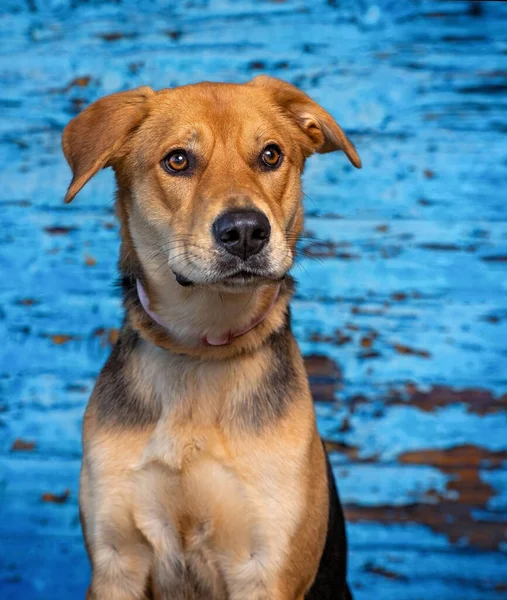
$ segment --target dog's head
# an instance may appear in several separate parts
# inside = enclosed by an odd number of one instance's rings
[[[361,163],[354,147],[334,120],[325,110],[294,86],[268,76],[261,76],[244,85],[204,83],[156,92],[146,87],[111,95],[95,102],[69,123],[63,134],[63,150],[73,172],[73,179],[64,201],[70,202],[91,177],[104,167],[111,166],[115,169],[120,191],[120,213],[125,234],[130,237],[145,269],[165,265],[181,285],[196,284],[231,289],[282,279],[292,264],[295,244],[302,228],[301,177],[305,159],[314,152],[343,151],[354,166],[359,168]]]

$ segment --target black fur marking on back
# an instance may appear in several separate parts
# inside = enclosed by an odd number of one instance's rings
[[[117,341],[98,378],[94,394],[96,399],[97,415],[99,422],[104,425],[108,424],[130,428],[146,426],[157,421],[160,415],[160,408],[155,402],[151,403],[142,402],[133,392],[133,387],[129,380],[129,363],[134,354],[139,343],[139,337],[137,333],[124,323]]]
[[[346,581],[347,559],[347,546],[344,517],[329,459],[326,454],[328,486],[329,492],[329,508],[328,527],[325,545],[316,578],[312,586],[306,595],[304,600],[352,600],[352,596]]]
[[[286,321],[285,325],[279,330],[273,333],[266,342],[266,346],[270,351],[271,365],[256,390],[241,403],[238,416],[244,428],[258,430],[276,421],[284,415],[292,399],[296,383],[296,373],[290,348],[292,334]]]

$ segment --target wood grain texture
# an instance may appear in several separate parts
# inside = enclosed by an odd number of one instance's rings
[[[301,86],[333,113],[356,144],[365,168],[355,172],[341,156],[327,155],[310,159],[305,175],[306,228],[295,273],[299,283],[293,307],[294,329],[305,355],[320,425],[347,513],[350,548],[350,579],[357,599],[418,600],[423,598],[485,600],[507,597],[507,2],[357,0],[279,1],[185,0],[180,4],[67,0],[5,0],[0,8],[0,156],[0,336],[0,596],[8,600],[81,598],[89,575],[78,520],[77,491],[82,413],[96,376],[116,336],[121,317],[119,297],[114,287],[119,233],[112,206],[114,187],[111,172],[102,172],[69,207],[61,204],[70,175],[60,150],[61,131],[70,118],[99,96],[141,85],[162,88],[202,80],[245,81],[263,71]]]

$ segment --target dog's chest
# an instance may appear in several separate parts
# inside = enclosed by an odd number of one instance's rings
[[[241,589],[256,586],[280,569],[302,510],[297,472],[287,469],[287,457],[270,456],[266,453],[236,440],[231,447],[217,428],[192,425],[177,426],[169,419],[159,423],[149,439],[134,473],[134,516],[136,524],[150,543],[159,559],[170,557],[172,564],[181,563],[202,585],[209,586],[209,598],[223,598],[223,589],[236,585]],[[169,572],[164,579],[172,577]]]
[[[194,597],[219,598],[265,597],[257,594],[258,586],[262,588],[282,570],[290,550],[290,544],[305,509],[305,497],[302,466],[306,459],[308,433],[290,422],[278,427],[238,427],[233,418],[242,404],[238,389],[244,394],[252,390],[263,374],[257,365],[242,365],[233,373],[230,368],[203,367],[174,375],[180,365],[160,361],[158,354],[153,353],[140,369],[143,376],[134,392],[159,398],[163,411],[156,424],[136,431],[119,430],[112,436],[98,436],[89,446],[85,476],[98,489],[97,502],[102,495],[108,496],[112,488],[121,489],[121,504],[130,515],[129,519],[152,549],[155,574],[165,583],[172,581],[177,585],[190,585],[182,573],[198,581],[200,589],[209,590]],[[193,594],[186,590],[170,597],[194,598]]]

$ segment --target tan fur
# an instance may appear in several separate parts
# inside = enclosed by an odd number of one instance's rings
[[[202,84],[158,92],[143,88],[101,99],[67,125],[62,143],[74,176],[65,201],[70,201],[95,172],[107,165],[114,166],[119,186],[117,207],[122,229],[120,268],[126,277],[143,280],[153,308],[169,327],[159,325],[144,311],[132,289],[126,297],[127,321],[121,334],[116,359],[104,368],[84,417],[80,502],[83,526],[93,571],[88,599],[113,600],[208,598],[212,600],[301,600],[315,577],[326,536],[328,499],[324,454],[316,428],[314,411],[301,356],[289,331],[281,351],[268,341],[284,327],[291,289],[279,280],[291,266],[302,220],[300,179],[306,157],[313,152],[344,151],[355,166],[361,166],[355,149],[329,114],[293,86],[263,76],[246,85]],[[218,258],[209,230],[222,210],[253,206],[267,214],[272,230],[269,248],[269,276],[255,283],[235,288],[216,281]],[[199,159],[193,177],[171,177],[158,165],[169,149],[190,148]],[[280,286],[280,293],[273,309],[259,325],[227,346],[206,347],[199,336],[243,328],[269,307]],[[262,173],[255,162],[262,148],[275,141],[283,148],[284,162],[276,172]],[[263,407],[254,403],[270,400],[269,376],[285,397],[282,404]],[[112,414],[108,408],[123,405],[133,398],[140,417]],[[196,285],[186,288],[176,282],[173,269],[192,279]],[[273,366],[279,361],[290,374],[281,376]],[[200,584],[197,593],[192,578]]]
[[[138,530],[150,544],[154,563],[182,553],[185,544],[211,546],[217,555],[218,569],[228,586],[230,597],[292,598],[282,590],[287,586],[279,577],[291,552],[291,548],[302,519],[313,521],[315,511],[326,515],[327,491],[323,486],[315,497],[314,480],[300,466],[314,463],[312,440],[317,439],[311,402],[304,377],[300,383],[302,389],[286,418],[273,429],[269,428],[261,434],[249,435],[243,431],[227,427],[234,413],[234,386],[247,386],[259,377],[265,358],[246,356],[234,361],[242,364],[215,364],[185,365],[181,357],[169,359],[163,351],[153,347],[142,353],[142,360],[151,362],[153,371],[132,367],[133,381],[141,386],[140,374],[144,373],[154,390],[166,390],[168,410],[154,427],[135,432],[104,429],[93,423],[93,398],[87,413],[85,429],[85,452],[80,501],[83,507],[92,558],[105,545],[107,560],[112,552],[109,546],[123,543],[122,552],[138,563],[146,548],[135,534]],[[170,378],[172,369],[188,369],[181,382],[183,389],[172,389]],[[142,569],[136,572],[139,577],[139,592],[144,589],[146,574]],[[244,595],[248,585],[257,586],[265,578],[259,592]],[[320,547],[324,540],[320,538],[304,545]],[[308,585],[317,564],[313,564],[307,576]],[[169,578],[170,566],[164,564],[164,576]],[[258,564],[250,558],[253,553],[259,553]],[[233,582],[238,578],[238,592],[234,594]],[[235,573],[243,570],[247,572],[241,577]],[[319,559],[314,549],[312,561]]]

